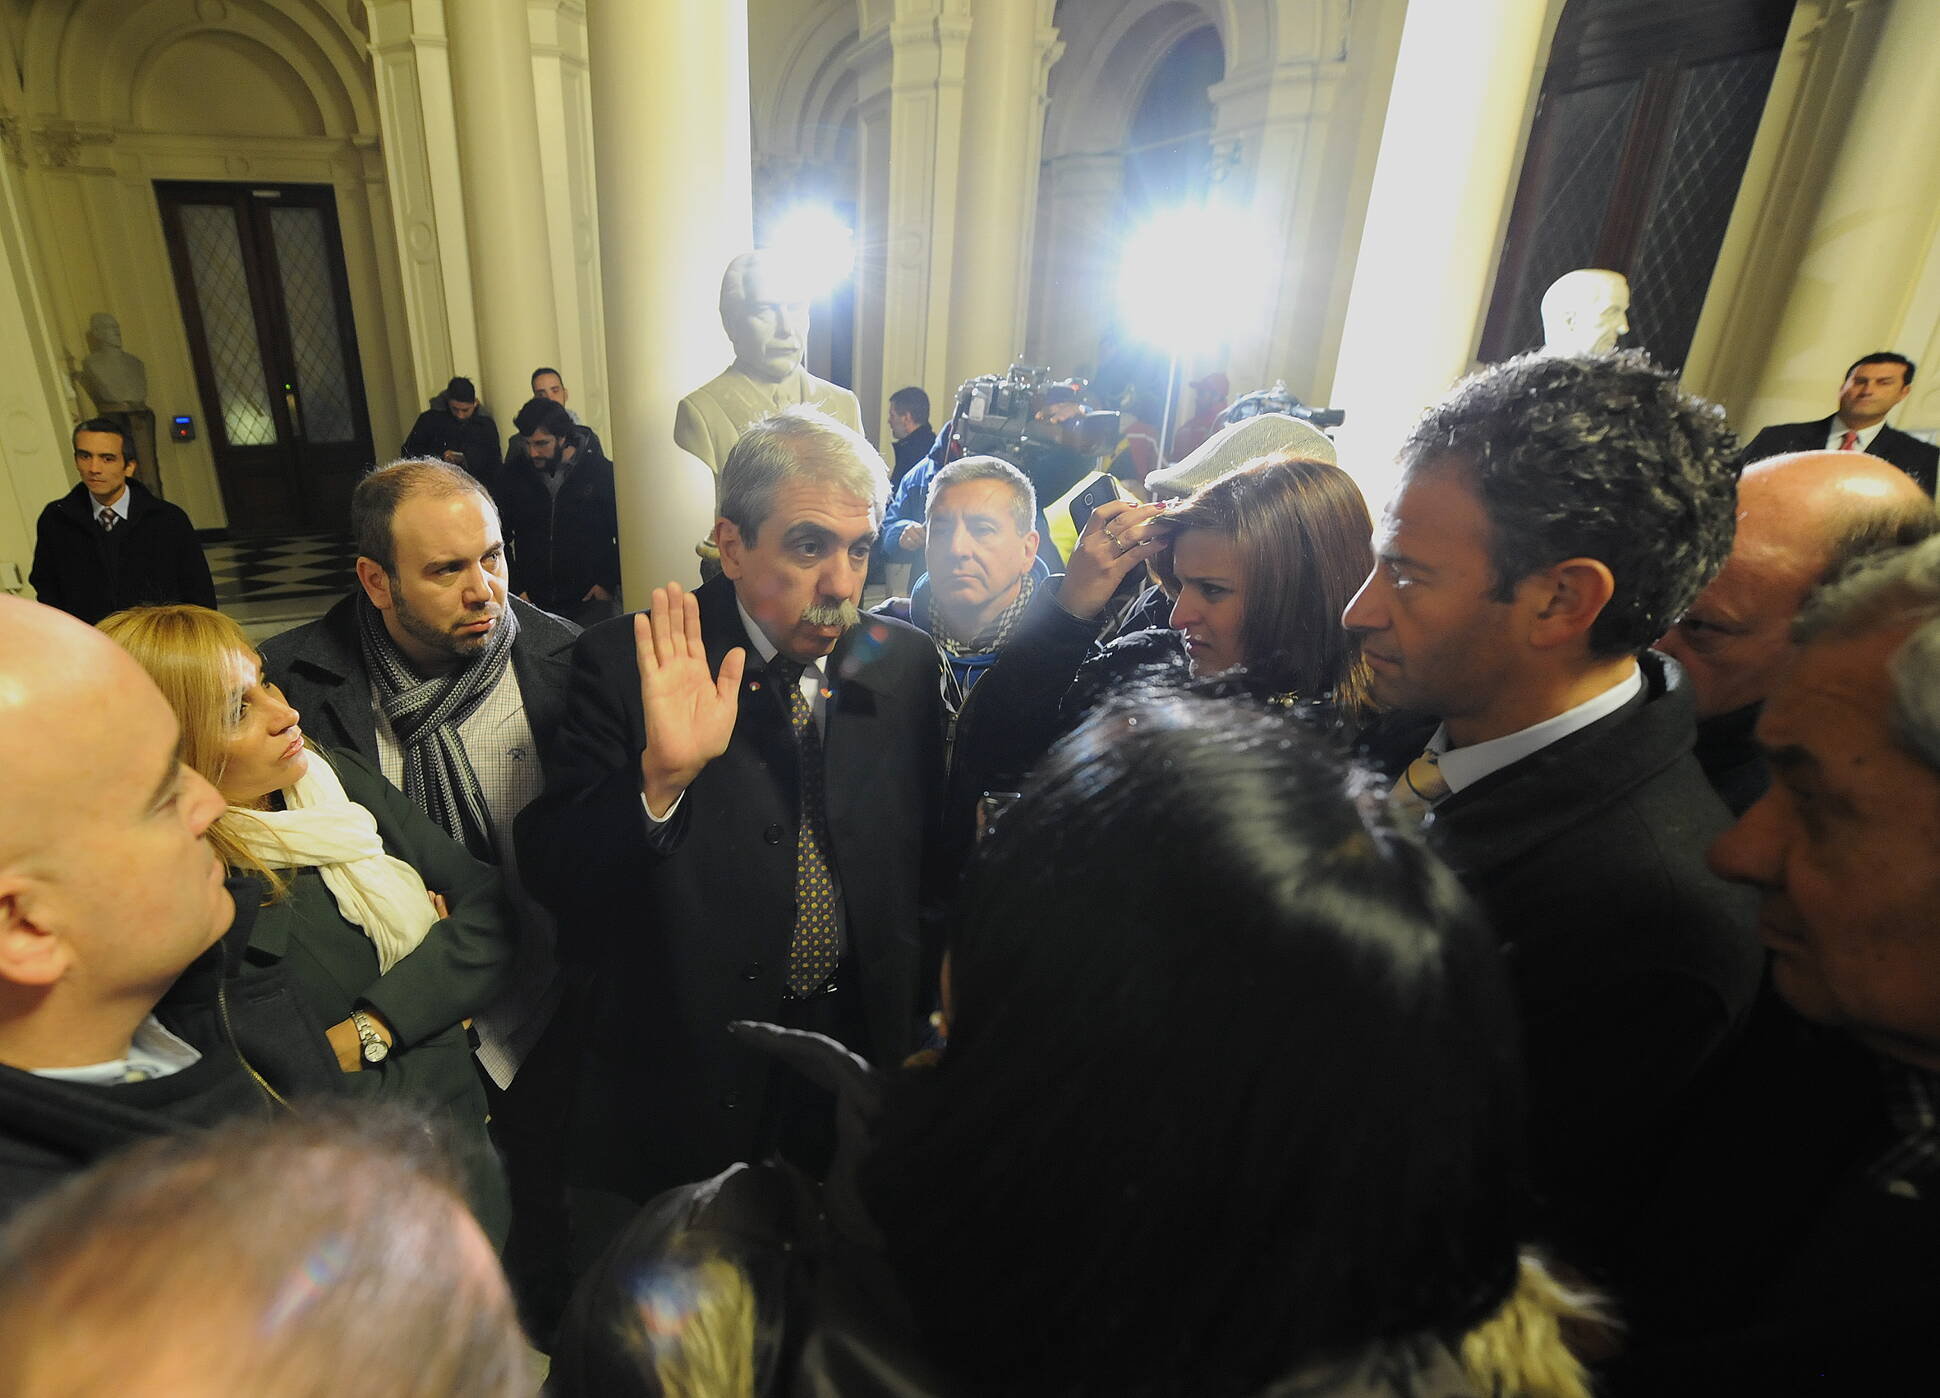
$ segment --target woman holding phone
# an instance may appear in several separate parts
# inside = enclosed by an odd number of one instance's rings
[[[1062,577],[1044,588],[967,706],[958,733],[959,776],[983,790],[1014,786],[1048,747],[1107,696],[1134,682],[1208,680],[1274,706],[1291,707],[1351,735],[1370,714],[1367,671],[1354,636],[1340,625],[1341,613],[1372,567],[1371,520],[1357,485],[1339,466],[1282,453],[1257,460],[1171,505],[1107,501],[1092,510]],[[1168,626],[1126,634],[1101,647],[1096,641],[1109,602],[1126,576],[1149,562],[1172,601]]]

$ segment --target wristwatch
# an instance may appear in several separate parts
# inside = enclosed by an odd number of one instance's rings
[[[361,1043],[361,1057],[366,1065],[377,1065],[387,1058],[389,1047],[377,1028],[374,1020],[364,1010],[352,1010],[351,1019]]]

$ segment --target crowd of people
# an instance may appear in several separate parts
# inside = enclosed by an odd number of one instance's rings
[[[1854,364],[1834,416],[1769,458],[1641,354],[1523,356],[1476,372],[1421,417],[1377,518],[1322,433],[1281,414],[1196,425],[1184,460],[1143,474],[1146,498],[1046,502],[1016,463],[953,452],[922,402],[898,394],[901,484],[862,436],[811,406],[777,411],[741,433],[719,474],[716,576],[617,613],[618,555],[560,540],[562,516],[609,543],[612,463],[541,370],[509,457],[462,379],[352,500],[358,584],[326,617],[255,646],[205,599],[144,595],[98,616],[0,598],[0,1214],[0,1387],[49,1394],[76,1372],[224,1373],[254,1392],[317,1392],[348,1369],[376,1393],[529,1393],[524,1337],[551,1356],[551,1393],[1544,1395],[1897,1390],[1922,1369],[1921,1322],[1940,1295],[1940,529],[1926,444],[1881,426],[1916,370],[1892,353]],[[881,553],[922,560],[909,593],[861,610]],[[102,442],[82,424],[79,487],[100,503]]]

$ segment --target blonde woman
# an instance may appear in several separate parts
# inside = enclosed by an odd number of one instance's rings
[[[304,1006],[323,1024],[351,1093],[413,1100],[448,1115],[472,1178],[475,1205],[488,1232],[502,1240],[508,1210],[503,1179],[485,1138],[486,1105],[464,1022],[503,991],[512,966],[513,940],[496,871],[476,860],[354,753],[324,753],[304,739],[297,713],[263,677],[261,659],[234,620],[200,606],[174,605],[121,611],[99,623],[155,680],[182,723],[182,759],[221,791],[228,807],[209,832],[210,842],[232,870],[257,874],[267,888],[249,939],[249,956],[282,963]]]

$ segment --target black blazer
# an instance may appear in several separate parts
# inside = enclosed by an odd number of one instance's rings
[[[517,820],[520,866],[530,890],[556,914],[567,955],[590,970],[583,1016],[586,1059],[566,1153],[577,1182],[643,1199],[659,1188],[709,1175],[751,1153],[769,1066],[727,1035],[730,1020],[772,1018],[781,1000],[794,919],[798,762],[789,723],[741,623],[732,582],[720,576],[697,590],[708,665],[716,671],[730,648],[748,647],[750,662],[731,744],[685,791],[672,826],[649,844],[639,765],[645,734],[630,614],[590,628],[575,650],[561,765],[548,767],[548,788]],[[941,783],[943,722],[934,648],[928,637],[901,622],[872,615],[842,638],[827,664],[831,687],[824,732],[828,830],[871,1047],[883,1062],[896,1062],[913,1047],[924,962],[919,924],[923,887],[941,843],[934,832]]]
[[[335,604],[322,618],[271,638],[260,647],[267,677],[278,685],[302,717],[303,726],[322,746],[356,752],[375,768],[379,763],[370,681],[363,663],[354,609],[357,593]],[[512,662],[543,768],[550,774],[558,754],[558,734],[565,707],[570,651],[580,632],[574,624],[509,597],[521,628],[512,646]]]
[[[136,480],[128,481],[128,519],[111,533],[100,528],[91,496],[79,483],[65,496],[48,504],[39,517],[30,581],[40,601],[70,613],[91,625],[119,609],[146,604],[191,603],[214,609],[218,605],[209,569],[189,518],[179,507],[158,499]]]
[[[1883,426],[1866,451],[1893,464],[1914,479],[1929,496],[1935,495],[1936,472],[1940,470],[1940,448],[1888,426]],[[1799,451],[1823,450],[1832,431],[1833,415],[1821,420],[1770,426],[1756,434],[1740,454],[1740,467],[1770,456]]]
[[[1646,691],[1616,712],[1443,799],[1424,826],[1427,843],[1456,873],[1495,925],[1522,1011],[1530,1085],[1531,1143],[1536,1182],[1547,1198],[1551,1230],[1574,1245],[1564,1256],[1594,1264],[1624,1226],[1625,1175],[1659,1150],[1662,1124],[1710,1058],[1731,1040],[1754,1000],[1765,957],[1753,933],[1754,897],[1708,872],[1704,852],[1732,821],[1692,755],[1695,713],[1689,687],[1676,663],[1652,652],[1642,657]]]

